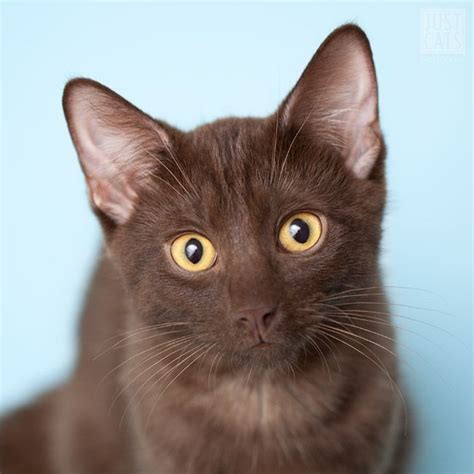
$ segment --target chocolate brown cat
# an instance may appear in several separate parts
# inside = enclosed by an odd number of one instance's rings
[[[378,264],[385,196],[384,169],[385,150],[379,124],[376,76],[368,39],[358,27],[349,24],[334,31],[316,52],[298,82],[274,114],[266,118],[228,118],[184,132],[147,115],[104,86],[89,79],[73,79],[65,88],[63,103],[68,126],[86,178],[91,204],[103,227],[106,244],[88,294],[81,325],[79,361],[70,380],[29,407],[22,408],[3,419],[1,435],[1,473],[280,474],[402,473],[407,413],[398,381],[396,347]]]

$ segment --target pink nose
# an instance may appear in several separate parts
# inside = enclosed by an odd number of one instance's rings
[[[269,306],[261,306],[263,307],[258,307],[242,309],[235,313],[234,317],[237,323],[245,327],[253,337],[257,343],[266,341],[264,337],[274,321],[276,313],[276,308]]]

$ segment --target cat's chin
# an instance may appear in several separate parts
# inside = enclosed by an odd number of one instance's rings
[[[296,365],[299,359],[298,352],[294,348],[286,347],[283,343],[261,342],[229,354],[226,358],[229,366],[233,371],[240,370],[247,373],[251,370],[252,374],[273,373],[288,373],[291,369],[289,368]]]

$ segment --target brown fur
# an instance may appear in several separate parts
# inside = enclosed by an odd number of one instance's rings
[[[398,387],[396,348],[378,266],[378,258],[385,197],[384,167],[385,151],[381,145],[376,163],[366,180],[355,177],[345,163],[343,151],[321,137],[315,140],[305,132],[295,140],[299,127],[286,110],[288,100],[269,118],[224,119],[186,133],[145,116],[138,141],[147,143],[142,169],[137,171],[134,154],[133,175],[141,174],[134,194],[128,191],[134,210],[128,221],[119,223],[101,207],[106,191],[91,189],[92,204],[103,225],[107,249],[98,266],[85,306],[81,329],[81,348],[77,367],[67,384],[32,406],[13,413],[2,422],[0,467],[4,473],[102,473],[215,474],[394,473],[402,471],[405,413]],[[282,252],[276,241],[276,231],[283,218],[298,210],[310,210],[324,216],[325,229],[321,246],[314,252],[297,256]],[[193,229],[211,238],[218,251],[217,265],[207,272],[186,275],[169,261],[168,243],[174,235]],[[278,306],[268,336],[274,345],[253,350],[250,334],[230,317],[235,311],[265,303]],[[82,87],[96,88],[120,109],[128,104],[105,87],[80,79],[66,88],[65,107],[68,116],[72,91]],[[132,136],[136,120],[118,120]],[[175,347],[176,354],[158,356],[159,347]],[[188,336],[182,346],[158,346]],[[341,32],[366,36],[351,25]],[[155,149],[146,129],[155,128]],[[91,188],[91,171],[83,164]],[[103,186],[111,185],[113,178],[108,175]],[[147,331],[130,332],[149,325]],[[126,339],[112,339],[125,332]]]

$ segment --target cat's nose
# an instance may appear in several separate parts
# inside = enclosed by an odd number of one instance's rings
[[[256,343],[267,342],[265,338],[276,316],[276,307],[272,306],[263,306],[259,307],[254,307],[241,309],[234,314],[235,321],[240,325],[246,328],[254,339]]]

